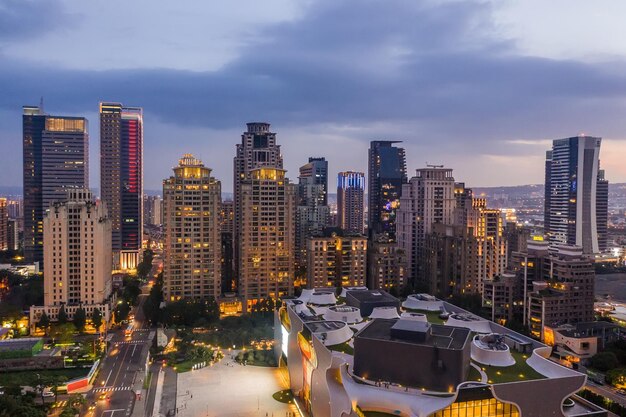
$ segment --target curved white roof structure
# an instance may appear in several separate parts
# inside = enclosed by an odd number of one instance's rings
[[[321,305],[334,305],[338,302],[333,292],[324,292],[314,291],[310,296],[308,302],[312,304]]]
[[[474,332],[479,333],[485,334],[492,333],[491,325],[488,320],[479,317],[471,314],[455,313],[449,316],[447,321],[446,321],[445,325],[449,326],[453,326],[466,328]]]
[[[343,287],[341,292],[340,295],[341,297],[346,298],[348,290],[349,291],[368,291],[368,288],[364,286],[359,286],[361,287],[354,286],[356,287]]]
[[[311,333],[315,334],[322,343],[326,346],[330,346],[340,344],[348,341],[353,337],[354,333],[346,323],[341,321],[321,321],[317,322],[310,322],[305,324],[311,331]]]
[[[311,289],[303,289],[301,294],[299,298],[298,296],[298,300],[302,301],[303,303],[307,303],[310,299],[311,296],[315,290]]]
[[[327,320],[342,321],[349,324],[357,323],[363,320],[361,316],[360,311],[357,307],[348,306],[344,305],[334,306],[328,307],[324,315],[324,319]]]
[[[503,335],[492,333],[487,335],[476,335],[473,340],[471,346],[471,358],[475,361],[481,364],[499,367],[505,367],[515,365],[515,360],[511,354],[509,347],[505,344]]]
[[[384,306],[382,307],[375,307],[372,312],[369,318],[373,319],[377,318],[386,319],[394,319],[400,317],[397,310],[395,306]]]
[[[401,319],[406,320],[411,320],[416,321],[427,322],[428,320],[426,315],[421,313],[407,312],[403,312],[400,317]]]
[[[428,311],[443,311],[444,307],[443,302],[433,296],[426,294],[413,294],[408,296],[406,300],[402,304],[403,307],[408,309]]]

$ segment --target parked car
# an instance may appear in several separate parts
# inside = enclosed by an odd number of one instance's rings
[[[53,392],[49,391],[44,391],[42,395],[45,399],[46,398],[54,397],[56,395]]]
[[[617,393],[621,395],[626,396],[626,390],[624,389],[617,389],[616,392]]]

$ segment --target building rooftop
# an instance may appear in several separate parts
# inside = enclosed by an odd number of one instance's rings
[[[376,319],[358,333],[355,337],[375,339],[401,343],[409,343],[436,347],[446,349],[461,349],[469,340],[470,331],[467,329],[415,321],[398,319]],[[415,337],[410,334],[421,333],[426,337]]]
[[[18,339],[10,339],[0,340],[0,351],[28,350],[30,350],[38,343],[43,339],[39,338],[20,338]]]
[[[347,291],[347,295],[354,298],[360,302],[367,302],[394,301],[399,301],[397,298],[384,291],[380,290],[355,290],[353,291]]]

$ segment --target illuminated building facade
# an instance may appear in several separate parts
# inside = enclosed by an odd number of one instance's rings
[[[407,283],[407,275],[408,271],[406,255],[403,250],[398,247],[397,243],[393,241],[385,233],[372,238],[369,242],[368,247],[367,259],[368,264],[367,271],[367,286],[371,289],[383,289],[390,292],[399,294],[405,287]]]
[[[113,235],[112,240],[114,256],[114,265],[116,269],[127,270],[135,269],[139,261],[139,257],[142,246],[143,220],[143,110],[138,107],[125,107],[119,103],[109,103],[101,102],[100,111],[101,200],[107,203],[112,224]]]
[[[238,291],[243,303],[243,312],[248,312],[253,305],[263,299],[270,298],[277,300],[282,297],[293,294],[294,281],[296,186],[290,183],[283,170],[271,167],[253,169],[249,174],[249,179],[240,183],[240,200],[241,227],[239,237],[239,247],[238,268],[239,274]]]
[[[552,327],[560,325],[594,321],[594,295],[595,269],[591,260],[583,254],[583,249],[576,246],[558,245],[550,249],[544,262],[544,279],[533,281],[533,290],[528,296],[527,322],[531,333],[534,337],[544,340],[544,326]]]
[[[367,250],[367,237],[359,235],[343,235],[340,230],[328,229],[324,236],[314,236],[307,239],[307,288],[341,287],[364,286],[366,282]]]
[[[330,210],[327,204],[327,182],[328,162],[323,158],[309,158],[309,162],[300,168],[299,182],[298,187],[298,203],[296,214],[296,234],[295,238],[296,252],[296,261],[299,267],[306,264],[306,240],[311,236],[322,231],[327,226],[330,215]]]
[[[173,168],[174,175],[163,181],[164,208],[163,212],[165,241],[163,271],[165,301],[175,301],[181,299],[205,299],[213,296],[217,301],[221,291],[221,238],[220,221],[221,183],[211,176],[211,169],[205,167],[203,162],[186,153],[180,160],[178,166]]]
[[[371,141],[368,156],[368,227],[370,237],[375,233],[387,233],[391,239],[395,241],[395,234],[396,212],[399,206],[402,193],[402,187],[407,181],[406,158],[404,149],[393,146],[401,141]]]
[[[564,139],[554,140],[551,150],[546,153],[545,178],[545,201],[544,218],[545,230],[551,243],[581,246],[585,254],[594,254],[606,249],[606,240],[607,228],[606,223],[608,204],[608,182],[604,178],[604,174],[599,168],[599,158],[601,138],[581,135]]]
[[[3,251],[9,249],[9,237],[8,222],[9,220],[7,208],[7,198],[0,198],[0,251]]]
[[[277,145],[276,138],[276,133],[270,132],[270,123],[258,122],[247,123],[247,130],[241,135],[241,143],[236,145],[236,155],[234,159],[234,179],[233,183],[234,191],[234,228],[233,241],[234,273],[238,281],[240,278],[240,273],[238,269],[240,264],[239,256],[241,245],[239,240],[242,233],[242,226],[241,222],[242,212],[242,196],[241,191],[242,183],[250,179],[252,171],[260,167],[282,169],[283,167],[283,160],[280,149],[280,145]]]
[[[39,262],[43,264],[43,221],[44,213],[53,202],[65,200],[68,190],[89,188],[88,155],[88,124],[86,119],[81,117],[52,116],[44,113],[42,106],[23,106],[23,179],[24,201],[24,255],[27,263]]]
[[[455,194],[455,184],[451,169],[435,166],[416,170],[416,175],[407,184],[403,185],[400,207],[397,212],[396,232],[398,245],[407,255],[409,271],[409,279],[414,283],[419,282],[425,285],[424,262],[424,247],[426,235],[432,232],[434,223],[453,224],[456,205]]]
[[[89,315],[96,308],[100,309],[104,319],[108,321],[110,317],[112,294],[112,284],[111,275],[112,269],[111,224],[105,203],[96,203],[90,191],[86,189],[69,190],[65,201],[56,203],[50,206],[43,221],[44,237],[44,268],[46,272],[44,280],[44,306],[31,308],[31,324],[36,323],[44,310],[52,322],[58,318],[58,311],[62,305],[70,319],[81,305]]]
[[[337,209],[338,227],[349,233],[355,233],[362,234],[364,227],[364,203],[365,177],[363,173],[351,171],[338,172],[337,191]]]

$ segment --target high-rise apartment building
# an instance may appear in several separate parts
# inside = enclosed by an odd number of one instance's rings
[[[78,308],[82,307],[87,312],[88,318],[96,307],[101,311],[105,320],[110,320],[112,286],[111,275],[112,269],[111,224],[105,203],[96,203],[90,191],[86,189],[69,190],[65,201],[54,203],[49,207],[43,220],[44,244],[44,306],[31,308],[31,325],[36,324],[44,310],[52,322],[57,320],[59,309],[63,306],[70,320]]]
[[[239,280],[239,256],[240,246],[242,206],[241,199],[241,188],[242,182],[250,179],[252,171],[260,167],[283,169],[283,159],[281,154],[280,147],[276,142],[276,133],[270,132],[270,124],[262,122],[252,122],[247,124],[247,130],[241,135],[241,143],[236,145],[236,155],[234,159],[234,179],[233,183],[234,191],[234,214],[233,255],[234,259],[235,275]]]
[[[142,245],[143,225],[143,110],[138,107],[126,107],[119,103],[100,102],[100,117],[101,199],[107,203],[112,224],[113,235],[112,239],[115,267],[122,270],[132,270],[137,266]]]
[[[188,153],[179,160],[179,165],[173,168],[174,175],[164,180],[163,185],[164,211],[163,210],[165,239],[163,272],[164,284],[164,296],[166,301],[175,301],[181,299],[203,299],[211,297],[218,298],[221,292],[221,234],[220,221],[221,183],[211,176],[211,169]]]
[[[8,250],[9,248],[8,222],[9,220],[7,206],[7,198],[0,198],[0,251]]]
[[[307,205],[312,196],[306,191],[301,188],[313,185],[321,186],[318,192],[314,194],[314,197],[318,206],[326,206],[328,203],[327,197],[328,191],[328,163],[324,157],[309,157],[308,163],[300,167],[299,172],[299,187],[298,196],[299,200],[298,205]]]
[[[44,113],[43,108],[35,106],[23,106],[23,181],[24,203],[24,255],[27,262],[43,262],[43,221],[44,213],[53,202],[65,200],[68,190],[89,188],[88,155],[88,124],[86,119],[81,117],[53,116]]]
[[[251,169],[247,179],[239,183],[240,221],[238,268],[239,277],[238,290],[243,303],[243,311],[247,312],[256,303],[263,299],[270,298],[276,300],[284,296],[293,294],[295,247],[295,230],[296,186],[290,183],[284,170],[272,167]]]
[[[601,138],[582,135],[553,141],[552,150],[547,152],[545,171],[545,229],[551,243],[581,246],[585,254],[598,253],[606,248],[606,225],[603,220],[607,217],[608,183],[599,172],[599,157]]]
[[[144,224],[153,225],[161,225],[163,222],[163,214],[162,216],[163,201],[160,195],[152,196],[144,195],[143,208],[143,218]]]
[[[399,246],[407,255],[409,271],[409,278],[412,283],[425,283],[423,267],[424,244],[426,235],[432,232],[434,224],[440,223],[445,224],[453,224],[456,204],[455,199],[455,184],[451,169],[435,166],[416,170],[416,176],[410,179],[408,183],[403,185],[400,207],[397,212],[396,235]]]
[[[364,229],[364,201],[365,177],[362,172],[347,171],[338,173],[337,190],[337,210],[338,226],[346,232],[362,234]]]
[[[298,203],[296,215],[296,233],[295,237],[296,253],[296,261],[300,267],[306,264],[306,241],[308,237],[320,232],[327,226],[330,215],[330,210],[327,204],[327,180],[328,162],[323,158],[309,158],[309,162],[300,168],[300,172],[298,188]]]
[[[20,230],[19,221],[16,219],[9,219],[7,223],[7,244],[9,250],[19,250],[21,246],[20,239]]]
[[[222,267],[221,271],[222,293],[233,293],[236,289],[236,278],[234,274],[233,255],[234,212],[234,204],[233,200],[226,200],[222,202],[220,213],[221,236],[222,254]]]
[[[583,248],[567,245],[556,245],[550,252],[546,260],[545,280],[533,282],[533,291],[528,295],[529,299],[527,313],[528,317],[527,321],[531,333],[534,337],[544,340],[544,327],[548,326],[553,328],[560,325],[594,321],[594,296],[595,270],[591,259],[583,254]]]
[[[397,242],[393,241],[388,235],[382,234],[372,238],[368,244],[367,263],[368,261],[367,274],[367,287],[370,289],[383,289],[392,293],[400,294],[406,286],[408,273],[406,253],[398,247]]]
[[[366,282],[367,252],[367,240],[366,236],[344,234],[339,230],[330,228],[325,230],[324,234],[307,239],[307,288],[342,287],[364,286]]]
[[[407,181],[406,158],[404,149],[392,146],[401,141],[372,141],[369,148],[368,191],[368,227],[370,237],[373,233],[387,233],[391,239],[395,239],[396,212],[399,206],[402,193],[402,187]]]

